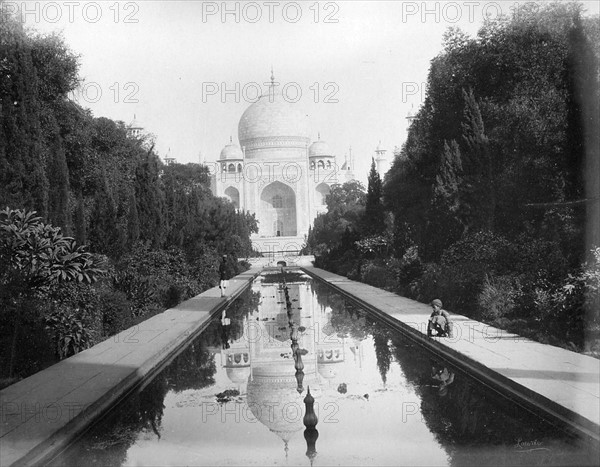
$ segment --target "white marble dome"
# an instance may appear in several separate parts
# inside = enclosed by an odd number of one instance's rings
[[[249,106],[243,114],[238,125],[238,136],[241,146],[251,149],[276,146],[299,147],[306,147],[310,142],[308,127],[308,119],[306,114],[301,108],[300,102],[294,103],[284,96],[278,88],[270,87],[269,92],[263,95],[254,103]]]
[[[243,155],[242,151],[239,146],[233,143],[230,143],[223,148],[220,154],[220,160],[238,160],[243,159]]]

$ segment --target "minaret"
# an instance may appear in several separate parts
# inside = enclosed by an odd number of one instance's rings
[[[352,148],[350,145],[349,150],[349,170],[353,170],[354,168],[354,162],[352,152]]]
[[[143,128],[136,119],[136,115],[134,113],[134,117],[133,120],[129,125],[127,128],[127,136],[136,138],[142,135]]]
[[[165,165],[170,165],[175,162],[176,159],[174,157],[170,156],[170,148],[169,146],[168,151],[164,158]]]
[[[386,155],[387,150],[383,149],[381,146],[381,140],[379,143],[375,151],[376,155],[375,156],[375,161],[377,170],[382,179],[388,169],[388,163]]]

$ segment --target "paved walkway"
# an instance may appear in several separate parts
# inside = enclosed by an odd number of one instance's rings
[[[594,358],[549,345],[541,344],[473,320],[464,316],[451,313],[454,324],[454,338],[427,338],[426,333],[426,324],[432,309],[427,305],[314,267],[302,267],[309,275],[323,279],[339,292],[351,298],[383,319],[408,333],[413,338],[458,366],[467,369],[470,374],[534,411],[560,420],[573,430],[595,441],[600,442],[600,362]]]
[[[135,387],[142,379],[171,358],[207,325],[211,317],[218,313],[237,297],[263,268],[255,267],[232,279],[225,298],[221,298],[219,288],[215,287],[177,306],[151,318],[91,348],[31,376],[0,391],[0,466],[19,465],[41,462],[51,453],[66,446],[75,435],[97,416],[113,405]]]

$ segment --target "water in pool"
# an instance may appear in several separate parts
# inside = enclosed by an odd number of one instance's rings
[[[251,288],[222,315],[212,320],[207,329],[166,367],[97,423],[64,453],[52,461],[52,465],[148,466],[153,465],[420,465],[597,465],[597,452],[572,436],[476,383],[458,369],[454,368],[335,294],[323,284],[297,272],[286,272],[289,310],[279,273],[264,273],[255,280]]]

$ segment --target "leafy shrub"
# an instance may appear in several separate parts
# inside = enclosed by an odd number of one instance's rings
[[[425,263],[423,266],[423,273],[415,288],[416,299],[423,302],[428,302],[435,298],[441,298],[444,303],[447,303],[446,294],[446,288],[441,266],[436,263]]]
[[[466,236],[451,246],[443,253],[441,262],[444,281],[442,293],[446,298],[449,305],[464,312],[472,313],[476,310],[478,296],[482,288],[485,277],[489,274],[503,275],[511,271],[511,264],[514,258],[514,246],[506,239],[490,232],[480,231]]]
[[[56,353],[59,358],[63,359],[73,355],[89,347],[90,341],[90,337],[81,320],[74,313],[60,308],[55,311],[45,318],[46,328],[52,337],[55,344]]]
[[[478,297],[478,302],[480,314],[483,318],[493,321],[497,325],[501,319],[513,314],[518,303],[521,293],[521,289],[517,280],[512,276],[502,276],[494,277],[486,276],[482,289]]]
[[[393,287],[394,283],[393,277],[390,273],[390,270],[386,267],[370,261],[363,265],[361,269],[361,281],[374,286],[382,288]]]
[[[539,328],[557,343],[568,343],[573,349],[581,349],[586,343],[586,332],[590,333],[593,341],[587,341],[588,348],[596,344],[598,328],[600,324],[599,315],[600,300],[599,296],[600,284],[600,248],[594,248],[593,253],[593,260],[581,266],[578,271],[570,273],[558,284],[545,280],[539,281],[534,290],[535,319],[539,324]]]
[[[99,291],[102,307],[102,313],[103,337],[111,336],[133,325],[133,315],[132,311],[133,305],[127,298],[125,293],[106,286]]]
[[[356,270],[360,261],[357,252],[353,250],[344,251],[340,256],[333,260],[329,260],[329,269],[331,269],[336,273],[343,276],[350,277],[353,270]],[[335,254],[339,253],[338,250]]]
[[[156,278],[149,276],[141,276],[132,271],[118,271],[113,277],[113,288],[117,291],[123,293],[128,301],[132,303],[132,316],[142,316],[150,313],[158,308],[160,299],[158,298],[159,288]]]
[[[404,251],[403,256],[399,259],[393,258],[387,261],[387,266],[396,281],[395,287],[398,293],[409,298],[416,298],[419,281],[424,273],[424,266],[418,253],[418,247],[412,246]]]

